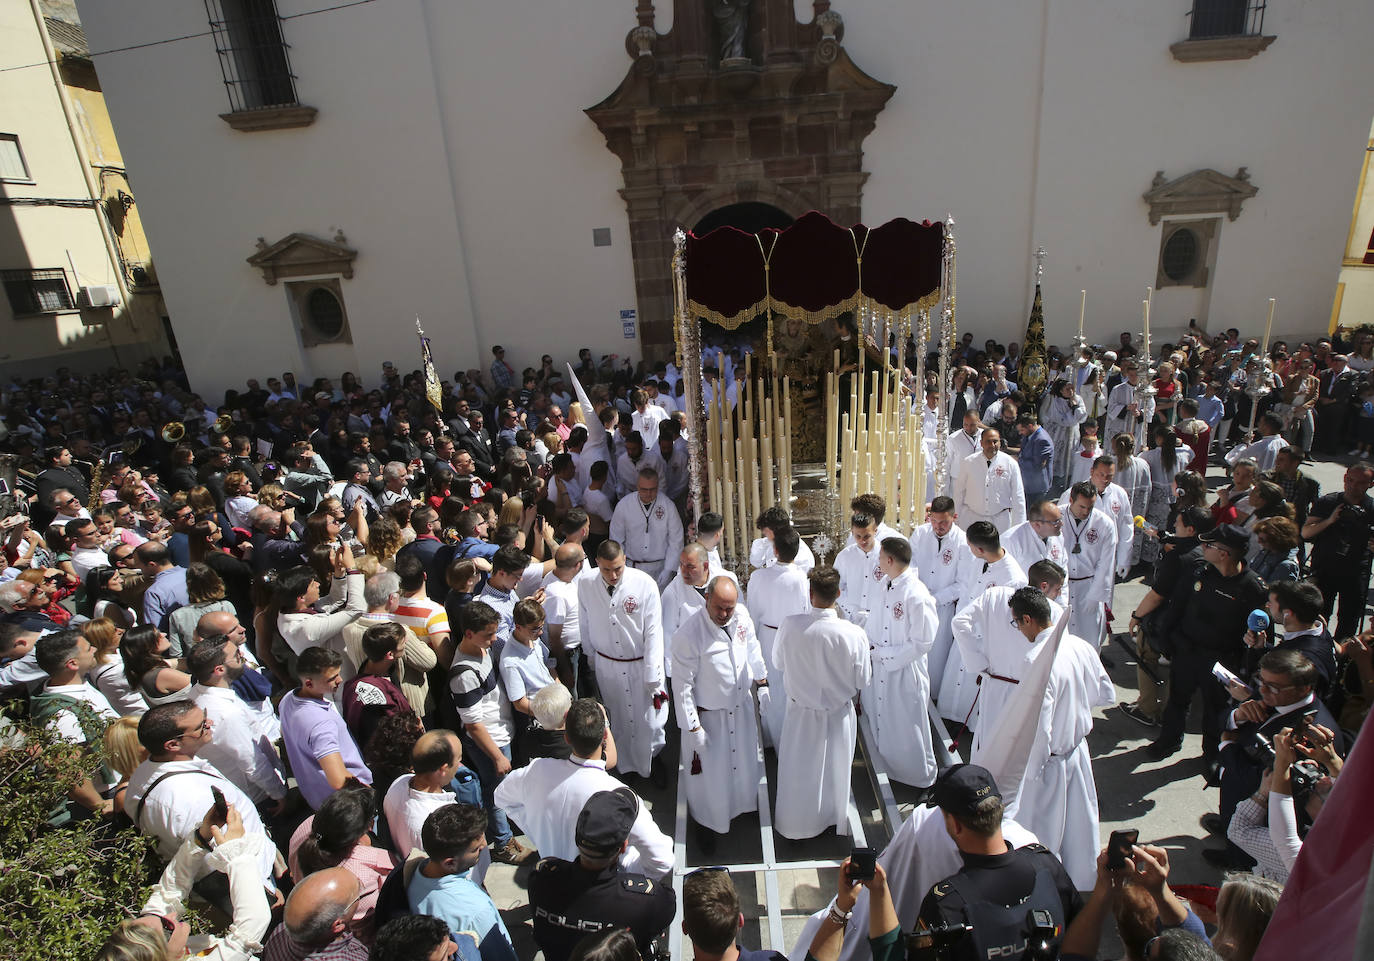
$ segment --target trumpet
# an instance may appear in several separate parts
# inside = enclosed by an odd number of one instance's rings
[[[179,421],[175,421],[165,424],[161,430],[161,437],[164,442],[170,444],[176,444],[184,438],[185,434],[185,424]]]

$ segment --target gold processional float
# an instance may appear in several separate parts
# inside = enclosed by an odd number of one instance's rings
[[[721,562],[745,580],[756,515],[773,506],[793,507],[797,477],[802,472],[821,473],[824,503],[818,513],[821,529],[810,546],[823,560],[838,550],[849,533],[848,506],[854,495],[879,492],[888,503],[886,523],[905,531],[924,521],[929,457],[934,459],[937,489],[945,484],[948,417],[942,417],[928,455],[919,412],[929,350],[935,350],[942,411],[948,409],[949,361],[955,338],[955,247],[951,220],[931,224],[898,219],[878,227],[841,227],[813,211],[782,231],[770,229],[754,235],[725,226],[700,237],[677,230],[673,263],[677,363],[683,377],[690,457],[689,490],[691,519],[708,509],[724,515]],[[733,410],[722,379],[707,392],[703,370],[703,322],[732,331],[753,320],[763,320],[761,360],[746,352]],[[798,327],[813,335],[820,324],[850,321],[859,334],[851,346],[850,369],[836,344],[809,347],[823,361],[808,392],[819,396],[820,410],[808,410],[798,423],[800,383],[778,361],[803,346]],[[800,446],[824,451],[822,463],[797,464],[793,452]],[[914,342],[913,376],[904,379],[907,342]],[[796,342],[778,343],[775,319],[787,321],[781,338]]]

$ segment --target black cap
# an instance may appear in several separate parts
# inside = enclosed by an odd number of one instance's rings
[[[626,787],[621,787],[611,791],[602,791],[592,795],[586,802],[577,819],[575,840],[579,850],[593,857],[607,857],[619,852],[628,837],[638,814],[639,800],[632,790]]]
[[[1211,531],[1201,535],[1199,540],[1204,543],[1215,543],[1232,551],[1239,555],[1244,555],[1249,548],[1249,536],[1244,529],[1235,525],[1228,524],[1219,526]]]
[[[938,807],[943,811],[956,817],[967,818],[975,816],[977,805],[991,797],[1002,798],[990,772],[980,766],[972,764],[956,764],[945,771],[937,778],[926,806]]]

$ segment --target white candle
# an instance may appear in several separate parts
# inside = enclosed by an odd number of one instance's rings
[[[1267,356],[1268,352],[1268,345],[1271,333],[1273,319],[1275,310],[1276,302],[1276,298],[1269,298],[1268,303],[1268,312],[1262,347],[1260,352],[1262,357]]]
[[[1143,307],[1143,335],[1144,341],[1143,346],[1144,362],[1148,365],[1150,352],[1150,336],[1149,325],[1150,303],[1148,298],[1142,301]]]
[[[1081,342],[1084,335],[1084,326],[1086,299],[1086,289],[1080,290],[1080,312],[1078,324],[1078,336]]]

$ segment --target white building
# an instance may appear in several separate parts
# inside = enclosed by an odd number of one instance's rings
[[[285,62],[272,29],[247,28],[244,17],[272,12],[272,0],[79,0],[87,33],[95,59],[131,167],[191,383],[210,397],[248,377],[291,369],[302,379],[353,369],[371,383],[382,360],[415,366],[414,315],[422,315],[442,374],[490,364],[489,345],[502,343],[516,368],[589,345],[596,354],[664,351],[668,236],[642,236],[677,217],[690,227],[717,206],[755,199],[795,217],[826,196],[836,217],[857,208],[866,222],[954,215],[959,246],[959,326],[978,335],[1018,340],[1030,306],[1033,248],[1046,245],[1047,341],[1066,345],[1075,328],[1079,288],[1087,288],[1089,339],[1114,342],[1120,330],[1138,330],[1145,286],[1156,285],[1152,314],[1157,337],[1177,333],[1193,316],[1208,327],[1262,328],[1267,297],[1278,298],[1275,334],[1325,331],[1350,225],[1350,199],[1372,113],[1363,78],[1374,39],[1374,6],[1349,0],[1275,0],[1262,9],[1231,0],[1191,0],[968,2],[754,0],[742,60],[723,81],[704,0],[499,0],[374,0],[323,13],[313,0],[276,0],[295,88],[281,85]],[[629,110],[622,156],[637,155],[641,176],[627,187],[620,159],[585,112],[667,73],[672,73],[678,115],[660,101],[651,138]],[[862,172],[826,163],[836,147],[819,102],[843,114],[848,93],[874,81],[895,86],[862,142]],[[769,139],[757,124],[763,94],[780,74],[797,79],[782,97],[813,97],[805,117],[783,110],[774,146],[810,157],[774,168],[746,156]],[[703,175],[689,164],[715,150],[730,162]],[[715,190],[680,185],[725,171],[731,183]],[[637,342],[625,339],[621,310],[638,308]],[[703,108],[703,94],[727,89],[738,99]],[[1227,33],[1221,40],[1188,40],[1194,13],[1201,33]],[[805,171],[823,168],[824,191],[806,186]],[[684,118],[674,137],[661,125],[675,114]],[[263,238],[268,263],[249,265]],[[325,331],[303,320],[314,309]]]

